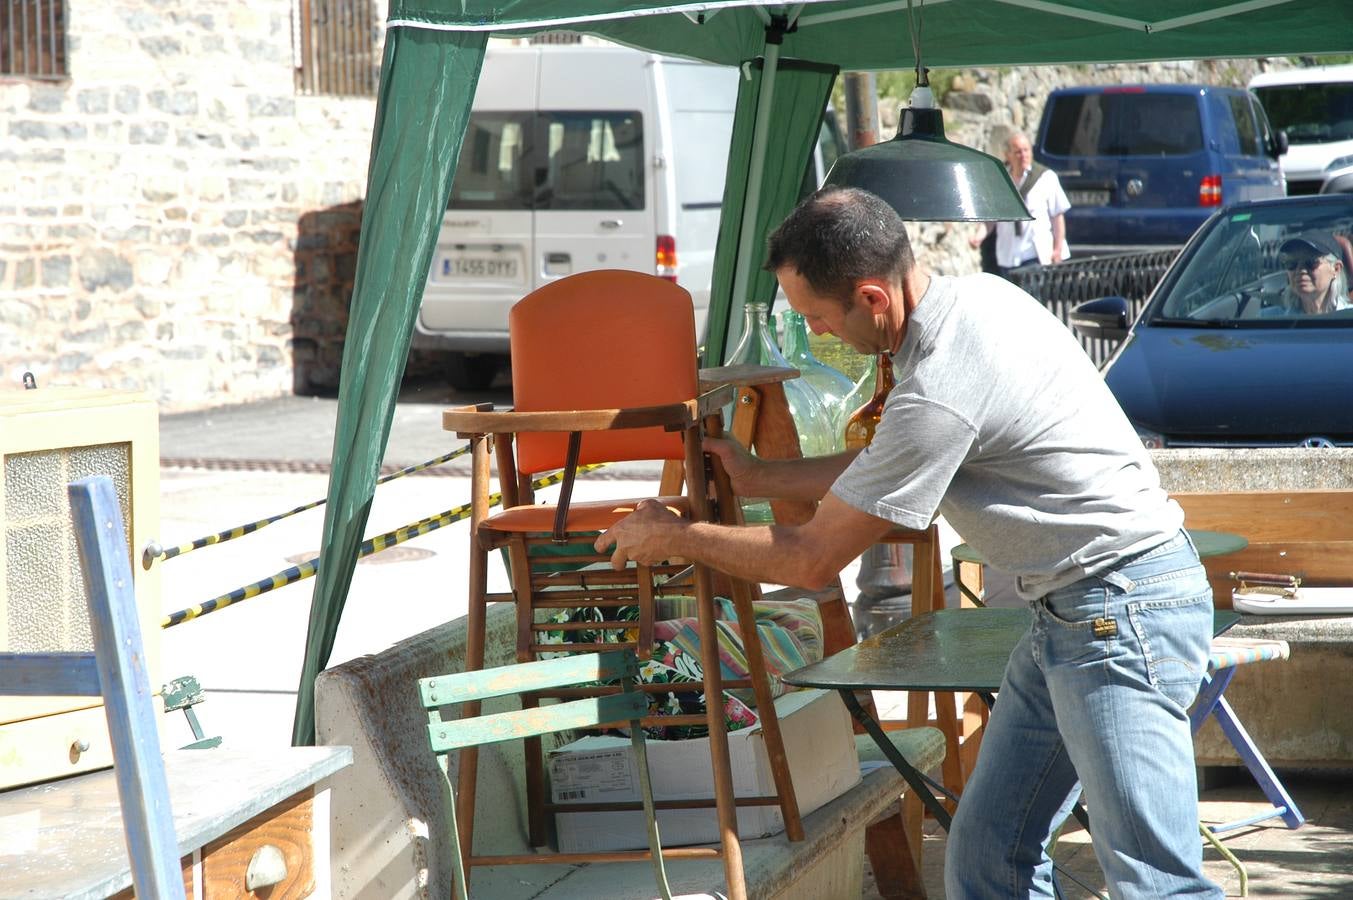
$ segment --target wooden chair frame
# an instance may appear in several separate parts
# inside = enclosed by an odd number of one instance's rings
[[[569,854],[533,854],[502,856],[476,856],[465,853],[455,815],[450,817],[450,837],[454,854],[455,898],[469,900],[467,868],[477,865],[537,864],[563,862],[626,861],[648,857],[652,862],[657,883],[663,900],[671,900],[663,856],[691,856],[690,852],[663,850],[658,829],[642,722],[647,710],[647,698],[635,688],[637,661],[632,650],[613,650],[419,679],[420,700],[429,715],[428,738],[432,751],[439,755],[509,740],[535,738],[560,731],[628,724],[640,784],[649,842],[649,851]],[[484,700],[619,679],[619,692],[570,700],[538,709],[527,708],[487,715],[443,721],[439,710],[450,705],[478,704]],[[457,794],[448,766],[447,785],[454,806]],[[465,846],[473,845],[472,834],[466,834]]]

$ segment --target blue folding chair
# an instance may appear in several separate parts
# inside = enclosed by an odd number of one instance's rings
[[[114,766],[135,891],[139,897],[181,900],[185,895],[177,843],[138,618],[132,590],[133,581],[122,516],[111,480],[103,476],[76,481],[67,487],[77,532],[95,647],[94,653],[0,653],[0,694],[27,696],[103,696],[114,759]]]

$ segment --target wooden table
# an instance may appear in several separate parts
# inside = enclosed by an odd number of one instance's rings
[[[855,692],[864,690],[933,692],[966,691],[980,694],[989,703],[1000,686],[1011,653],[1030,625],[1033,613],[1027,608],[941,609],[911,618],[830,657],[782,676],[785,683],[795,686],[837,690],[849,710],[939,822],[947,831],[951,820],[949,812],[936,798],[926,778],[895,750],[876,718],[858,700]],[[1214,634],[1220,634],[1239,621],[1239,615],[1229,610],[1214,611]]]
[[[316,783],[353,762],[349,747],[286,747],[260,750],[182,750],[165,753],[165,765],[177,838],[184,865],[185,894],[190,898],[328,896],[327,791],[317,804]],[[116,782],[112,769],[0,792],[0,892],[7,897],[61,898],[68,900],[131,896],[131,870],[126,848]],[[284,879],[255,893],[245,889],[246,872],[256,858],[282,859]]]

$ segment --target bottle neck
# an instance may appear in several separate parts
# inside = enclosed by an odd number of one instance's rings
[[[784,354],[791,362],[816,363],[817,361],[811,352],[808,342],[806,321],[802,315],[792,310],[786,310],[781,315],[784,345],[783,350]]]

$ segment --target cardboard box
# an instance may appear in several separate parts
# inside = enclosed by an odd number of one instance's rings
[[[800,811],[804,816],[844,793],[860,781],[860,770],[849,713],[835,691],[802,690],[777,698],[776,706]],[[640,801],[640,784],[629,738],[612,736],[588,736],[554,750],[548,760],[552,799],[557,804]],[[656,800],[714,798],[709,740],[703,738],[677,741],[648,740],[646,746]],[[611,812],[555,813],[559,851],[582,852],[647,848],[647,832],[642,810]],[[729,750],[735,797],[766,796],[774,793],[774,782],[759,725],[728,734]],[[718,842],[717,813],[711,808],[658,811],[658,822],[664,847]],[[738,806],[738,834],[745,839],[769,836],[784,830],[779,806]]]

